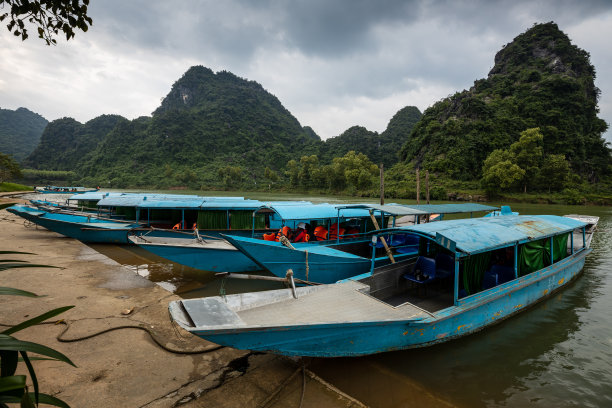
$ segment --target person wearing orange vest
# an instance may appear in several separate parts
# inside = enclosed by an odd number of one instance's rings
[[[322,226],[316,226],[313,233],[317,241],[321,241],[329,239],[328,238],[328,232],[326,228]]]
[[[291,228],[287,226],[283,226],[278,232],[276,235],[276,241],[280,241],[280,237],[283,235],[289,239],[290,241],[291,239],[293,234]]]
[[[339,229],[337,223],[335,223],[331,225],[329,233],[329,238],[333,240],[338,238],[339,235],[341,240],[344,237],[342,237],[345,233],[345,229],[341,227]]]
[[[297,229],[294,238],[293,242],[307,242],[310,240],[310,236],[307,231],[307,226],[304,222],[300,222],[297,227]]]

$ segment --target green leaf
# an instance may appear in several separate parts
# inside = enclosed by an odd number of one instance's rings
[[[26,328],[40,323],[50,318],[60,314],[74,307],[74,305],[70,306],[66,306],[54,309],[38,316],[30,319],[14,326],[0,333],[2,334],[9,335]]]
[[[39,395],[39,403],[51,405],[63,408],[70,408],[70,406],[63,401],[57,398],[47,394],[41,393]]]
[[[4,287],[0,287],[0,295],[12,295],[17,296],[36,297],[40,297],[40,296],[34,293],[14,288]]]
[[[61,353],[48,347],[35,343],[23,341],[14,338],[5,334],[0,334],[0,349],[22,351],[27,351],[43,355],[54,358],[56,360],[65,362],[75,367],[76,366],[68,357]]]
[[[32,268],[36,267],[45,268],[60,268],[55,266],[37,264],[19,263],[9,263],[7,264],[0,264],[0,271],[16,268],[23,268],[28,267]]]
[[[26,352],[20,352],[21,355],[28,369],[33,385],[35,393],[34,394],[36,404],[38,405],[39,401],[39,388],[37,379],[34,368],[33,367],[29,358]],[[27,394],[27,389],[26,392]]]
[[[26,389],[24,393],[20,402],[20,408],[36,408],[36,404],[32,401],[32,398],[26,387]]]
[[[14,351],[0,350],[0,359],[1,365],[0,376],[3,377],[11,376],[15,374],[17,368],[18,358],[18,352]]]
[[[18,375],[16,376],[9,376],[0,378],[0,393],[13,390],[24,389],[26,384],[26,375]]]

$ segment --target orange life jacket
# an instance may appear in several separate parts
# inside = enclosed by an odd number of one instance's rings
[[[267,234],[263,234],[263,239],[267,241],[275,241],[276,239],[276,233],[269,233]]]
[[[197,229],[197,223],[193,223],[192,229],[195,230]]]
[[[310,235],[303,229],[302,228],[294,239],[294,242],[308,242],[310,239]]]
[[[338,229],[338,225],[339,224],[335,223],[330,227],[329,235],[330,239],[337,239],[339,235],[341,240],[344,237],[342,237],[345,233],[345,229],[343,228]]]
[[[281,234],[282,235],[283,235],[289,239],[291,239],[291,228],[287,226],[283,226],[278,232],[276,235],[276,241],[280,241]]]
[[[178,223],[175,225],[174,225],[172,229],[174,230],[178,230],[181,229],[181,224],[180,222]]]
[[[314,235],[316,238],[316,240],[320,241],[327,240],[328,234],[328,232],[326,228],[322,226],[317,226],[314,230]]]

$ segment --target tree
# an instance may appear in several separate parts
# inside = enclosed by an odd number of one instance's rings
[[[548,188],[548,191],[554,190],[559,191],[564,188],[570,173],[570,167],[564,155],[560,154],[553,154],[545,157],[540,172],[540,187]]]
[[[37,26],[39,38],[43,39],[47,45],[53,45],[57,43],[53,37],[58,35],[61,30],[66,36],[67,41],[75,36],[75,29],[80,29],[85,33],[92,24],[92,19],[87,15],[89,0],[0,0],[0,9],[4,10],[4,6],[10,6],[10,10],[0,14],[0,21],[4,21],[10,14],[10,22],[5,27],[16,36],[21,36],[22,41],[29,37],[24,20]]]
[[[490,194],[495,194],[503,190],[513,187],[524,178],[525,174],[524,170],[514,163],[515,159],[514,155],[508,151],[497,149],[490,154],[485,161],[482,169],[483,175],[481,182],[482,187]]]
[[[21,170],[19,166],[15,160],[10,156],[6,154],[0,153],[0,183],[13,178],[18,178],[22,177]]]
[[[519,141],[513,143],[510,147],[510,151],[514,157],[514,161],[520,168],[524,170],[524,176],[523,180],[524,192],[527,192],[527,185],[532,184],[537,179],[540,168],[542,166],[543,150],[541,145],[543,141],[543,136],[539,128],[532,128],[521,132]]]

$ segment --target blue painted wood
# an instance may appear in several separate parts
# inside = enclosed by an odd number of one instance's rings
[[[215,343],[240,349],[270,352],[292,356],[338,357],[343,356],[357,356],[426,346],[447,341],[473,333],[510,317],[559,290],[575,279],[583,268],[585,257],[591,250],[587,249],[552,266],[489,290],[470,297],[459,306],[454,306],[443,310],[428,318],[382,321],[367,321],[355,323],[344,323],[313,325],[296,325],[277,327],[249,327],[208,330],[193,328],[192,333]]]
[[[147,244],[138,246],[154,254],[174,262],[194,268],[207,271],[222,272],[244,272],[260,270],[259,266],[244,254],[234,248],[230,249],[224,249],[201,247],[175,246],[165,245]]]
[[[251,259],[263,269],[266,269],[278,277],[286,277],[287,270],[291,269],[295,278],[321,283],[333,283],[370,270],[370,258],[360,257],[346,252],[340,251],[318,243],[293,243],[295,250],[287,247],[276,241],[269,241],[253,238],[223,235],[228,241]],[[308,273],[307,270],[307,259],[308,261]]]

